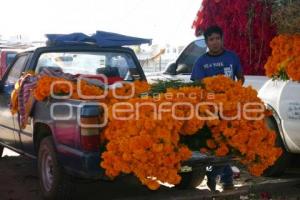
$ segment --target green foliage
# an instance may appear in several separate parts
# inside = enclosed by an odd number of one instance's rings
[[[272,76],[272,80],[281,80],[285,81],[289,80],[289,78],[284,68],[281,68],[278,73],[277,75]]]
[[[156,94],[163,93],[165,93],[166,92],[168,88],[172,88],[189,87],[203,87],[203,84],[199,81],[191,82],[187,83],[182,81],[183,80],[176,80],[168,79],[166,80],[157,80],[157,82],[151,86],[151,88],[149,92],[149,95],[152,96]]]

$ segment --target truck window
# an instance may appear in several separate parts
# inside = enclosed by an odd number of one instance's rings
[[[18,53],[14,53],[10,52],[8,54],[7,52],[6,61],[6,66],[9,66],[12,62],[17,54]]]
[[[23,70],[25,66],[27,58],[27,55],[23,55],[25,56],[20,56],[9,71],[7,79],[5,83],[8,84],[12,84],[16,83],[16,82],[20,77]]]
[[[124,80],[132,80],[132,76],[136,75],[131,73],[136,72],[136,65],[131,55],[127,53],[103,52],[53,52],[49,53],[43,53],[39,58],[38,63],[36,67],[36,73],[40,73],[44,68],[52,68],[56,70],[60,70],[64,72],[64,73],[88,75],[104,74],[108,76],[120,77]],[[109,72],[111,74],[105,74]],[[106,70],[109,68],[111,70]]]

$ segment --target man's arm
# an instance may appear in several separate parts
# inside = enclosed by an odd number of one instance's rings
[[[242,82],[243,85],[245,81],[245,79],[244,75],[242,71],[238,71],[236,74],[237,79]]]
[[[243,85],[245,80],[245,79],[242,68],[239,57],[236,55],[235,54],[236,58],[236,62],[235,71],[235,76],[238,80],[242,82]]]

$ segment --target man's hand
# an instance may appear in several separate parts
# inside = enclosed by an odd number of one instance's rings
[[[244,75],[241,71],[237,73],[236,76],[238,80],[242,82],[243,85],[245,81],[245,79]]]

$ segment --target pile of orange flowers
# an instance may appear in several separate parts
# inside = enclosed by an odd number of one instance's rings
[[[175,119],[171,112],[158,112],[156,108],[160,107],[166,110],[171,110],[171,106],[179,102],[188,102],[195,103],[200,101],[202,88],[191,88],[183,87],[178,89],[168,89],[167,93],[175,98],[169,98],[163,95],[159,98],[151,97],[134,98],[129,100],[130,105],[140,105],[138,112],[134,115],[132,119],[126,121],[113,117],[111,111],[109,114],[109,122],[104,132],[106,140],[108,140],[107,149],[102,155],[101,167],[106,168],[106,174],[112,178],[117,176],[121,173],[132,173],[138,177],[143,184],[154,190],[160,186],[159,181],[174,184],[178,184],[182,178],[178,174],[181,162],[188,159],[192,153],[184,144],[180,144],[180,135],[192,134],[204,126],[204,121],[198,120],[195,117],[189,120],[184,120],[181,118],[187,116],[190,112],[185,105],[178,105],[174,111],[174,115],[179,119]],[[196,93],[196,98],[192,100],[187,96],[192,92]],[[128,117],[133,113],[120,113],[119,117]],[[124,105],[122,109],[128,109],[128,105]],[[176,96],[178,93],[185,94]],[[154,117],[160,113],[161,116]]]
[[[189,159],[192,153],[186,144],[181,143],[181,138],[189,135],[202,134],[198,132],[205,126],[208,126],[211,132],[211,137],[206,140],[206,147],[198,150],[204,152],[211,151],[217,156],[235,155],[242,163],[246,165],[251,173],[258,176],[266,169],[273,164],[281,154],[281,149],[275,146],[276,134],[267,128],[263,118],[256,120],[249,120],[243,113],[245,104],[254,103],[245,109],[257,109],[246,115],[254,118],[266,113],[265,109],[255,90],[250,87],[243,87],[240,82],[235,82],[223,76],[217,76],[204,79],[203,86],[183,86],[179,88],[169,88],[163,93],[152,96],[146,94],[152,87],[145,82],[139,81],[132,83],[123,83],[122,87],[109,90],[106,98],[98,100],[106,103],[108,107],[108,124],[101,136],[105,138],[106,150],[101,155],[102,160],[100,164],[106,171],[107,176],[113,178],[122,173],[133,174],[138,177],[140,181],[150,189],[155,190],[160,186],[159,182],[166,182],[172,184],[178,184],[181,180],[179,173],[182,162]],[[63,81],[59,84],[52,85],[55,94],[69,95],[74,99],[81,99],[77,89],[79,85],[83,94],[98,96],[103,94],[104,90],[85,81],[77,83],[57,78],[44,76],[40,78],[34,92],[35,98],[40,101],[50,97],[51,85],[55,81]],[[113,112],[116,106],[122,112]],[[124,110],[131,110],[131,106],[135,112],[124,112]],[[263,112],[257,112],[260,104]],[[126,96],[129,98],[117,98],[116,96]],[[69,86],[72,85],[72,92]],[[240,113],[241,117],[236,117]]]
[[[100,96],[103,94],[103,90],[100,88],[96,86],[89,84],[84,80],[82,80],[78,83],[74,82],[61,78],[47,76],[43,76],[37,81],[37,86],[34,90],[34,95],[35,99],[39,101],[43,101],[44,100],[52,95],[70,95],[71,100],[72,99],[82,99],[82,97],[87,96]],[[79,91],[81,91],[81,96],[79,95]],[[80,90],[77,89],[80,88]]]
[[[264,170],[273,165],[277,159],[278,159],[282,152],[281,148],[275,147],[276,133],[268,128],[265,123],[264,118],[261,118],[261,115],[268,115],[268,111],[247,113],[244,109],[262,109],[263,102],[257,97],[257,92],[250,87],[245,88],[241,85],[223,77],[216,78],[208,78],[204,80],[207,89],[217,92],[216,97],[213,101],[219,103],[223,103],[223,113],[224,117],[220,116],[216,120],[208,121],[207,123],[212,133],[212,139],[207,141],[207,146],[211,149],[215,150],[215,154],[218,156],[224,156],[231,152],[239,152],[235,155],[239,157],[241,162],[247,166],[251,174],[258,176],[262,174]],[[242,113],[246,113],[247,115],[242,115],[241,118],[233,118],[225,121],[223,118],[236,116],[238,111],[237,108],[240,104]],[[250,102],[249,108],[244,106]],[[220,87],[220,82],[225,83]],[[248,119],[250,117],[256,120]]]
[[[279,35],[273,39],[270,45],[272,49],[272,54],[269,58],[265,66],[267,76],[281,79],[285,80],[290,79],[296,81],[300,81],[300,34],[295,34],[293,35]]]
[[[149,188],[153,190],[157,189],[160,185],[158,181],[167,182],[173,184],[178,184],[182,178],[178,174],[181,161],[186,160],[191,156],[191,151],[185,146],[179,143],[179,135],[178,133],[183,123],[174,123],[172,118],[171,113],[165,113],[162,120],[153,120],[153,113],[155,112],[152,107],[144,106],[140,110],[140,116],[139,120],[129,120],[125,122],[121,120],[116,120],[110,117],[110,121],[104,133],[108,143],[106,147],[107,149],[102,155],[101,167],[106,168],[106,173],[109,177],[113,178],[117,176],[121,173],[132,173],[139,178],[141,182]],[[131,103],[142,102],[152,102],[153,99],[143,100],[137,98],[130,100]]]
[[[52,95],[69,95],[71,99],[94,99],[100,99],[101,101],[108,102],[112,101],[112,104],[115,100],[114,99],[115,96],[126,97],[135,97],[140,94],[148,91],[150,87],[146,82],[140,81],[136,81],[133,83],[123,83],[122,87],[118,87],[113,90],[109,90],[106,96],[104,94],[104,90],[101,88],[87,82],[87,81],[83,80],[76,82],[70,81],[63,78],[60,78],[48,76],[42,76],[38,81],[37,86],[34,90],[34,95],[37,101],[42,101],[51,96],[51,92],[53,93]]]
[[[178,184],[180,180],[178,173],[181,162],[189,158],[191,151],[178,142],[180,138],[186,135],[193,135],[207,123],[212,133],[212,137],[207,140],[207,148],[201,148],[201,152],[212,151],[218,156],[224,156],[233,153],[246,165],[251,173],[258,176],[262,174],[264,170],[273,164],[281,154],[281,149],[274,146],[275,142],[276,134],[268,129],[265,124],[263,119],[252,121],[242,117],[238,119],[226,120],[223,118],[236,116],[238,112],[238,105],[242,107],[249,102],[263,104],[257,96],[256,91],[249,87],[245,89],[242,85],[222,76],[204,79],[205,88],[198,87],[183,87],[176,89],[168,89],[166,93],[174,97],[170,99],[163,95],[158,100],[151,97],[147,98],[135,98],[128,101],[133,105],[137,103],[155,103],[158,107],[166,102],[170,102],[170,107],[179,102],[186,102],[195,105],[200,102],[208,102],[222,105],[222,114],[225,116],[220,115],[221,111],[216,112],[213,120],[203,120],[194,116],[186,121],[182,118],[189,116],[191,111],[189,106],[180,104],[175,110],[176,115],[182,119],[175,119],[170,112],[164,112],[161,119],[154,119],[154,113],[156,112],[152,106],[144,106],[140,108],[138,121],[134,117],[126,122],[113,118],[110,112],[109,123],[104,132],[105,136],[108,141],[107,147],[107,151],[102,154],[102,161],[101,166],[106,169],[106,174],[111,177],[115,177],[121,173],[133,173],[146,185],[151,189],[156,189],[160,186],[158,181],[174,184]],[[208,105],[204,104],[199,106],[197,111],[198,115],[204,117],[210,116],[208,109],[212,114],[215,109]],[[258,117],[266,112],[263,107],[262,113],[256,112],[249,113],[250,117]],[[132,113],[121,113],[122,117],[127,117]],[[258,105],[251,105],[250,109],[258,109]],[[191,92],[195,98],[190,98]],[[213,92],[214,98],[209,97]],[[129,109],[125,105],[122,109]]]

